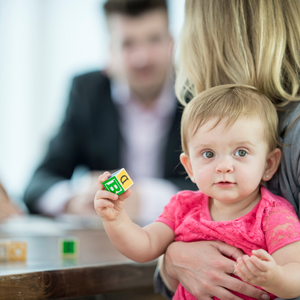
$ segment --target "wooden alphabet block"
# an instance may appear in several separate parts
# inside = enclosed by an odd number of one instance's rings
[[[111,175],[103,184],[106,190],[115,194],[119,195],[125,192],[129,187],[133,185],[133,181],[132,180],[127,173],[124,168],[122,168]]]
[[[27,243],[25,242],[14,241],[10,241],[9,246],[9,260],[26,260],[27,256]]]
[[[9,241],[0,241],[0,261],[8,261],[9,259]]]
[[[76,237],[63,237],[59,239],[59,249],[61,258],[68,259],[73,259],[78,257],[79,253],[79,239]]]

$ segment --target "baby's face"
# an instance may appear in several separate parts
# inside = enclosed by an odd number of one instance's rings
[[[254,117],[250,119],[240,118],[228,129],[224,129],[226,121],[222,120],[215,128],[211,129],[215,123],[215,118],[209,121],[199,128],[195,135],[191,138],[188,144],[189,154],[188,160],[191,168],[191,176],[201,191],[212,198],[228,204],[237,202],[257,193],[260,183],[265,171],[267,158],[269,152],[267,144],[264,138],[263,131],[264,126],[259,118]]]

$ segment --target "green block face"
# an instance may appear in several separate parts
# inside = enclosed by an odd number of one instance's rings
[[[62,252],[65,254],[75,254],[76,252],[76,246],[75,241],[63,241],[62,246]]]
[[[122,186],[116,178],[117,177],[113,176],[112,177],[105,181],[103,184],[106,190],[113,193],[118,195],[124,193],[125,191]]]
[[[60,238],[59,239],[59,251],[61,258],[66,259],[76,259],[79,255],[79,239],[76,237],[62,237]]]

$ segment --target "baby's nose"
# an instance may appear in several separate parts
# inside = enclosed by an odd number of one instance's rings
[[[216,169],[217,172],[220,173],[229,173],[233,172],[233,166],[230,162],[229,160],[225,160],[227,161],[223,161],[219,163]]]

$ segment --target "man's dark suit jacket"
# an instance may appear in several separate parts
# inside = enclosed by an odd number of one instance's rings
[[[120,164],[120,157],[121,135],[119,125],[119,115],[111,97],[110,81],[102,72],[96,71],[79,76],[74,78],[70,94],[70,98],[64,121],[58,133],[51,141],[48,151],[44,160],[36,171],[24,195],[24,200],[28,207],[30,213],[39,213],[36,208],[36,204],[39,198],[54,184],[61,180],[70,179],[75,168],[80,165],[85,165],[91,170],[114,170],[122,168]],[[167,146],[165,150],[164,178],[169,180],[176,184],[180,189],[195,189],[195,185],[185,178],[186,174],[179,160],[180,151],[181,147],[180,142],[180,122],[183,108],[178,105],[169,134]]]

